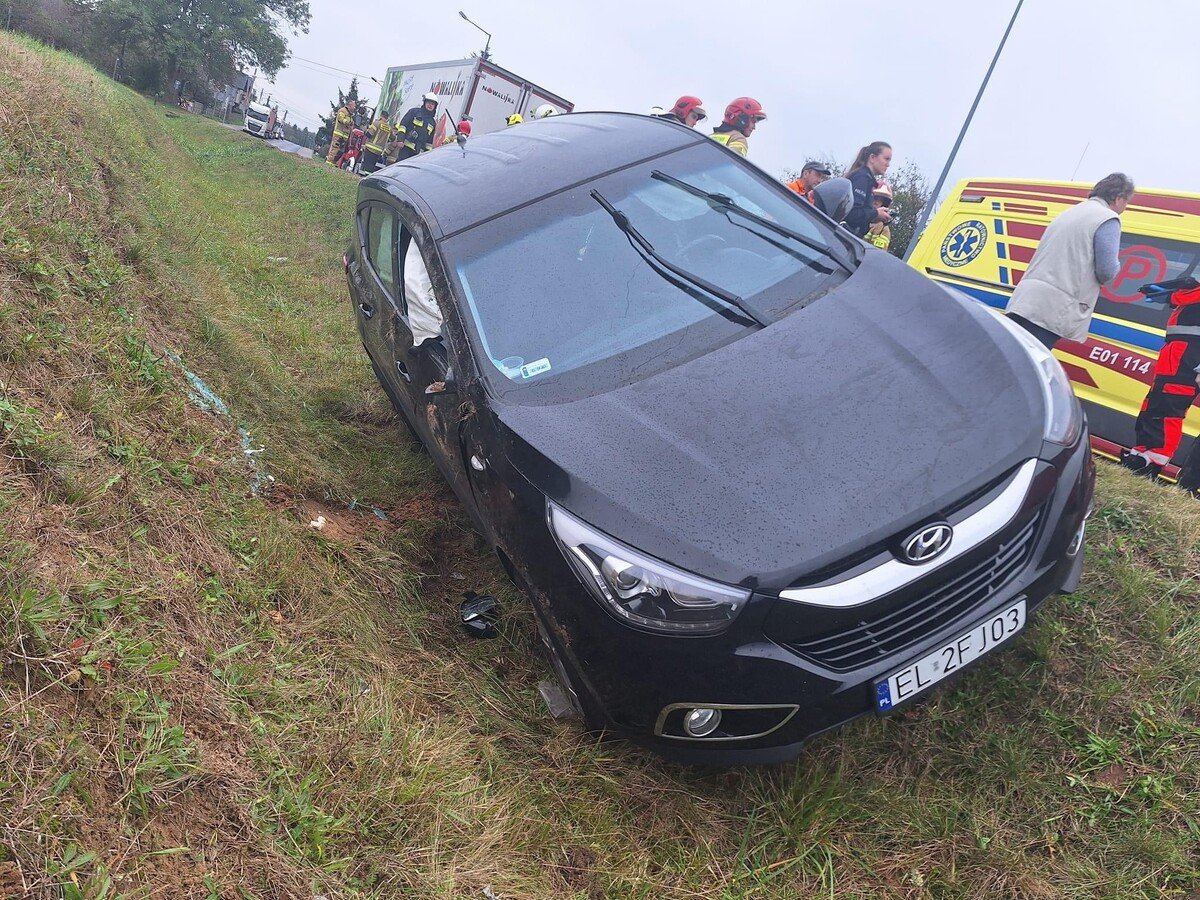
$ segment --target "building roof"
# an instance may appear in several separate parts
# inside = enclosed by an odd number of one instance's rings
[[[463,148],[452,144],[394,164],[369,177],[418,195],[437,220],[430,223],[438,237],[447,236],[536,199],[629,164],[707,140],[703,134],[661,119],[626,113],[586,112],[555,116],[480,135],[472,135]]]

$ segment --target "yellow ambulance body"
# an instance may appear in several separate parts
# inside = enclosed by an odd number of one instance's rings
[[[1164,331],[1171,309],[1165,302],[1150,302],[1137,290],[1140,285],[1191,275],[1200,276],[1200,194],[1139,189],[1122,218],[1121,265],[1119,275],[1103,288],[1086,342],[1059,341],[1054,352],[1068,374],[1086,410],[1095,452],[1114,458],[1134,443],[1134,422],[1152,382],[1157,355],[1164,344]],[[1047,226],[1060,212],[1086,199],[1091,184],[1001,179],[970,179],[960,182],[927,227],[910,258],[910,264],[919,271],[989,305],[1003,309],[1020,280]],[[1200,408],[1193,406],[1184,424],[1185,438],[1165,474],[1173,478],[1200,430]]]

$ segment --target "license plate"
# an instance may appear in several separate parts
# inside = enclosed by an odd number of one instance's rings
[[[1011,606],[976,625],[972,629],[913,663],[875,684],[875,699],[877,711],[883,713],[923,692],[1015,635],[1023,628],[1026,620],[1026,602],[1022,599]]]

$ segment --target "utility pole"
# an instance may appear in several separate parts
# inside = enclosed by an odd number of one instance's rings
[[[989,66],[944,167],[914,230],[903,259],[907,261],[910,257],[936,203],[975,113],[1025,0],[1018,0],[1016,7]]]

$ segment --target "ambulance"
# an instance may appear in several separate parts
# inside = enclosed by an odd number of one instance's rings
[[[1146,284],[1197,274],[1200,257],[1200,194],[1139,189],[1123,216],[1119,274],[1103,287],[1086,342],[1060,340],[1054,351],[1086,410],[1094,452],[1115,459],[1134,443],[1134,423],[1153,380],[1156,358],[1164,343],[1164,332],[1171,309],[1167,303],[1148,300],[1137,288]],[[1020,281],[1049,223],[1060,213],[1087,198],[1091,184],[1000,179],[970,179],[959,182],[921,236],[909,264],[927,276],[991,306],[1003,309]],[[1163,475],[1174,480],[1200,430],[1200,409],[1193,405],[1185,421],[1183,441]]]

